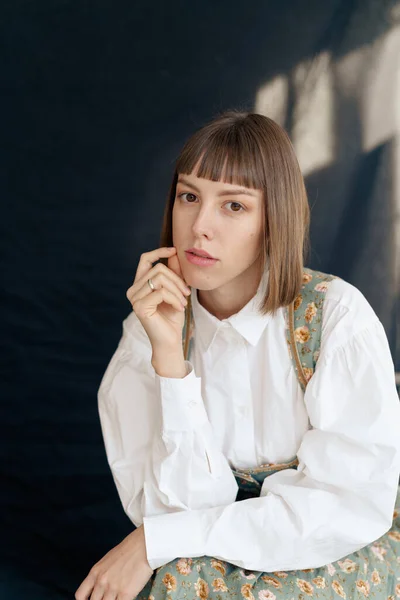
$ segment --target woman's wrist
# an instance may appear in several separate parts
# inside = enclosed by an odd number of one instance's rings
[[[159,376],[173,378],[184,378],[187,374],[187,369],[182,348],[170,351],[166,349],[162,351],[161,350],[153,351],[151,363],[154,369]]]

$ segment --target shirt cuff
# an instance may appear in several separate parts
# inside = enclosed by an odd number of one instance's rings
[[[196,557],[205,555],[205,532],[208,528],[203,526],[209,521],[207,516],[209,512],[218,512],[218,509],[192,510],[182,511],[143,518],[147,558],[150,567],[154,570],[177,558],[186,557]]]
[[[201,378],[196,376],[193,366],[189,361],[185,361],[185,365],[187,369],[187,375],[182,378],[177,378],[163,377],[155,373],[155,382],[161,405],[163,426],[163,432],[183,431],[194,430],[201,426],[208,421],[208,417],[204,405],[201,392]]]

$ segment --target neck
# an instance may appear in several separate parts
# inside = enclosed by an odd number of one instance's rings
[[[211,314],[220,320],[226,319],[240,311],[255,295],[261,280],[260,265],[256,260],[245,272],[226,284],[213,290],[197,290],[197,297],[200,304]]]

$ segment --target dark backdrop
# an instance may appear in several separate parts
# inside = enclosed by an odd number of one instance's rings
[[[51,0],[4,0],[1,6],[0,32],[1,60],[1,220],[0,225],[2,424],[1,447],[1,599],[71,598],[93,564],[133,529],[124,514],[106,460],[97,409],[97,388],[121,334],[121,324],[130,309],[125,293],[133,279],[141,253],[158,246],[162,214],[175,158],[188,135],[219,111],[235,107],[275,115],[302,146],[305,159],[318,154],[318,145],[328,141],[317,129],[317,117],[330,101],[329,126],[330,160],[307,168],[306,181],[312,208],[312,252],[307,266],[340,275],[361,289],[384,324],[397,368],[400,364],[396,333],[397,302],[395,217],[399,191],[394,180],[398,136],[392,86],[396,69],[396,29],[399,18],[398,3],[387,0],[301,0],[253,2],[221,1],[120,2]],[[268,93],[268,82],[283,83],[284,95]],[[316,135],[309,147],[303,143],[301,131]],[[305,97],[316,104],[312,112],[303,111]],[[329,98],[317,96],[329,79]]]

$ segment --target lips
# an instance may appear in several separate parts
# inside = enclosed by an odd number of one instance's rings
[[[185,251],[200,257],[213,259],[216,260],[210,254],[205,251],[201,250],[198,250],[194,248],[191,248]]]
[[[198,266],[199,267],[208,267],[213,265],[217,263],[219,259],[210,258],[202,256],[195,254],[191,251],[187,251],[185,252],[186,256],[186,260],[190,263]]]

